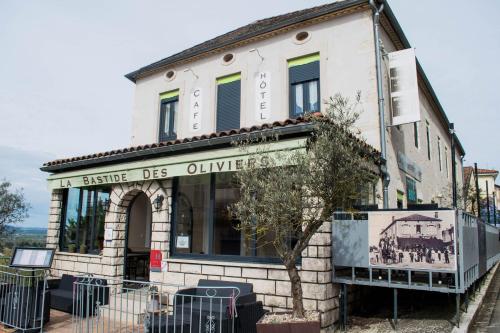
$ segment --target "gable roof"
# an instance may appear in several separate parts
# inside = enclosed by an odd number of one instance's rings
[[[442,221],[442,219],[426,216],[419,214],[413,214],[411,215],[397,219],[396,219],[392,222],[405,221],[411,221],[415,222],[420,221]]]
[[[135,83],[138,78],[152,73],[178,62],[187,60],[190,58],[228,46],[251,38],[260,35],[292,25],[306,21],[362,4],[367,4],[369,0],[344,0],[275,16],[269,18],[261,19],[214,38],[201,43],[175,54],[134,71],[124,76]]]

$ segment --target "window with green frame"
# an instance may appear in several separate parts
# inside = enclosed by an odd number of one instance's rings
[[[409,177],[406,177],[406,183],[407,203],[410,204],[414,204],[418,202],[417,195],[416,181],[413,179]]]
[[[159,142],[174,140],[177,138],[176,131],[178,110],[179,90],[167,92],[160,95],[160,108],[159,131]]]
[[[310,113],[320,111],[320,72],[319,53],[314,54],[289,60],[288,62],[290,89],[290,117],[294,118],[302,116],[306,113]]]
[[[60,251],[81,252],[98,254],[103,248],[104,236],[104,230],[106,207],[109,201],[110,193],[110,188],[99,188],[91,187],[87,188],[69,188],[64,191],[63,209],[61,217],[60,236]]]

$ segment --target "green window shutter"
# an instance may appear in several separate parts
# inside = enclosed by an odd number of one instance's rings
[[[160,100],[170,99],[179,96],[179,89],[175,89],[177,90],[174,90],[166,92],[160,94]]]
[[[217,104],[216,127],[217,132],[240,128],[240,115],[241,93],[241,75],[239,73],[217,79]]]
[[[294,67],[308,64],[314,62],[319,62],[320,58],[319,52],[315,54],[309,55],[292,59],[288,60],[288,67],[290,68]]]

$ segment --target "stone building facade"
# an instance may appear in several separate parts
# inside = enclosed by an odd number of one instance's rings
[[[130,260],[140,258],[138,265],[147,266],[149,252],[159,250],[163,260],[160,272],[143,269],[140,277],[146,280],[190,286],[202,279],[250,282],[266,308],[277,311],[291,308],[290,286],[286,271],[268,248],[262,252],[245,247],[242,235],[233,233],[231,217],[219,208],[235,200],[238,190],[227,176],[251,161],[232,147],[232,142],[246,135],[272,133],[281,136],[273,151],[302,149],[311,129],[302,116],[306,113],[326,111],[322,101],[338,93],[349,97],[361,91],[362,112],[357,125],[366,141],[376,152],[381,150],[381,125],[387,133],[387,169],[391,176],[388,192],[389,208],[406,207],[410,203],[440,203],[438,198],[449,195],[444,189],[451,189],[451,156],[455,153],[458,182],[462,177],[461,157],[464,152],[456,136],[449,135],[450,123],[421,67],[416,66],[421,118],[420,122],[391,126],[391,105],[387,102],[384,111],[386,124],[379,123],[376,57],[374,37],[374,14],[369,0],[345,0],[252,23],[126,75],[136,85],[132,119],[131,147],[83,156],[56,160],[45,164],[41,169],[49,173],[49,187],[52,191],[47,240],[47,246],[56,249],[52,270],[53,275],[89,273],[113,279],[129,278]],[[339,286],[332,283],[331,223],[327,220],[302,254],[300,268],[306,309],[320,310],[323,328],[331,326],[339,318]],[[375,1],[386,3],[381,18],[381,41],[386,52],[411,48],[385,1]],[[380,180],[372,193],[368,193],[363,203],[382,207]],[[388,74],[383,70],[383,98],[389,102]],[[409,171],[409,167],[420,170],[421,178]],[[456,145],[452,152],[452,136]]]

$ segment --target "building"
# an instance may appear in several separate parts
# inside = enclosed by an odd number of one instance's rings
[[[358,126],[369,144],[377,151],[381,151],[381,133],[386,133],[387,169],[390,175],[387,196],[389,207],[405,207],[409,204],[435,202],[451,196],[451,160],[454,153],[460,187],[462,176],[461,158],[465,153],[456,136],[449,131],[450,123],[422,68],[417,64],[421,122],[391,127],[391,105],[387,102],[384,111],[386,122],[380,131],[373,9],[368,0],[346,0],[257,21],[139,69],[126,75],[135,85],[131,147],[84,156],[61,159],[46,163],[41,169],[49,173],[49,187],[52,192],[47,245],[57,249],[52,272],[57,275],[67,272],[90,273],[119,278],[124,277],[189,285],[195,285],[200,278],[219,279],[251,282],[266,307],[275,310],[291,308],[290,286],[285,268],[278,263],[271,248],[253,248],[246,246],[241,233],[232,227],[234,222],[224,207],[238,199],[238,187],[230,176],[249,161],[230,143],[243,134],[270,132],[279,134],[281,139],[271,150],[300,148],[311,129],[302,116],[305,112],[323,111],[324,105],[321,101],[338,92],[349,97],[361,90],[363,110]],[[338,320],[338,287],[332,283],[331,224],[326,222],[302,255],[301,270],[306,308],[321,311],[322,327],[328,327]],[[380,18],[380,35],[385,53],[411,47],[389,7],[383,0],[385,6]],[[160,250],[163,259],[161,272],[149,271],[147,264],[150,250]],[[379,181],[374,192],[367,196],[366,203],[382,206],[382,201],[374,193],[382,193],[383,181]],[[384,100],[389,101],[388,74],[382,67]],[[452,134],[457,148],[452,152]]]
[[[500,186],[495,183],[498,176],[499,171],[491,169],[479,168],[477,170],[477,179],[479,194],[483,212],[483,219],[488,217],[486,208],[487,202],[486,198],[489,197],[490,211],[490,222],[493,223],[493,211],[497,210],[497,216],[500,216],[499,210],[500,200]],[[476,186],[476,174],[473,166],[466,166],[464,169],[464,194],[465,206],[468,211],[476,213],[477,211]],[[496,223],[500,222],[498,219]]]

